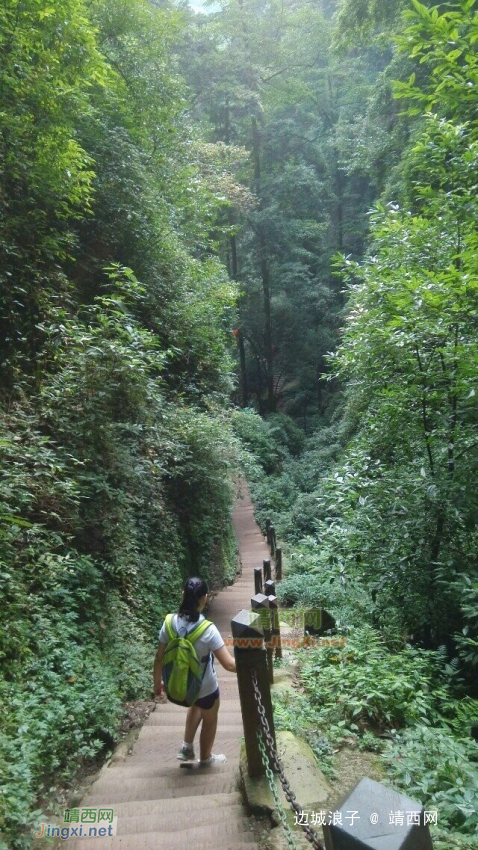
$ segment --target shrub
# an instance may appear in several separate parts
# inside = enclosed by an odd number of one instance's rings
[[[478,744],[470,739],[456,739],[442,729],[419,726],[406,730],[396,737],[396,741],[388,746],[384,759],[393,782],[411,796],[417,798],[428,809],[437,809],[440,825],[478,837]]]
[[[233,430],[257,461],[265,473],[269,474],[275,472],[286,455],[285,445],[277,442],[276,437],[280,431],[274,430],[267,421],[251,410],[234,411],[232,419]]]
[[[311,648],[302,654],[302,677],[311,701],[323,721],[342,729],[357,732],[370,729],[378,731],[419,723],[430,725],[440,722],[442,714],[453,712],[453,701],[447,681],[445,656],[438,652],[432,653],[406,646],[401,652],[391,653],[378,633],[370,627],[364,626],[347,633],[344,646]]]

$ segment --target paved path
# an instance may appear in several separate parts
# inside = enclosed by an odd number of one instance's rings
[[[216,850],[257,850],[239,791],[239,758],[240,742],[243,732],[236,677],[217,665],[221,694],[218,731],[213,751],[227,754],[228,760],[225,765],[207,769],[181,768],[176,756],[183,736],[186,709],[170,704],[158,704],[142,728],[132,753],[123,763],[105,766],[81,806],[113,808],[118,819],[117,836],[68,840],[70,850],[182,850],[190,846],[197,850],[210,850],[212,844]],[[235,584],[218,593],[210,606],[209,613],[225,640],[231,637],[230,620],[241,608],[250,608],[250,599],[254,592],[253,568],[270,554],[254,518],[249,494],[244,489],[242,498],[236,503],[233,520],[240,550],[242,572]]]

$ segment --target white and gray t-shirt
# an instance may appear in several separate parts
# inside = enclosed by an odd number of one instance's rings
[[[200,661],[203,675],[201,687],[198,698],[207,696],[215,691],[218,686],[217,676],[214,667],[214,659],[212,653],[216,650],[224,646],[224,642],[216,626],[212,623],[195,643],[195,648]],[[201,613],[197,622],[191,622],[187,619],[177,614],[173,615],[172,625],[173,629],[180,637],[184,637],[200,623],[206,619]],[[159,633],[159,642],[168,644],[168,639],[165,623],[164,623]]]

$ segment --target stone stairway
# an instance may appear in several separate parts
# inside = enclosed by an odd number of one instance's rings
[[[190,846],[197,850],[209,850],[212,844],[216,850],[258,850],[251,824],[242,802],[239,784],[239,751],[243,731],[236,676],[225,671],[216,662],[221,694],[218,729],[213,751],[227,754],[227,764],[210,768],[182,767],[176,756],[183,737],[186,709],[167,703],[159,703],[142,728],[132,753],[123,762],[106,765],[81,804],[81,808],[113,808],[117,819],[117,836],[68,839],[66,843],[70,850],[182,850]],[[242,566],[242,572],[235,584],[222,590],[210,604],[208,615],[217,626],[226,643],[231,638],[230,621],[241,608],[250,608],[250,599],[254,592],[253,568],[270,554],[253,516],[252,504],[245,488],[234,510],[234,525],[239,544]],[[195,748],[198,752],[198,734]]]

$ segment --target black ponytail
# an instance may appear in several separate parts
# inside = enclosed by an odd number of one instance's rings
[[[199,612],[197,608],[199,600],[208,592],[208,586],[205,581],[198,577],[190,577],[185,583],[183,589],[183,598],[178,612],[180,616],[184,617],[191,622],[197,622],[199,618]]]

